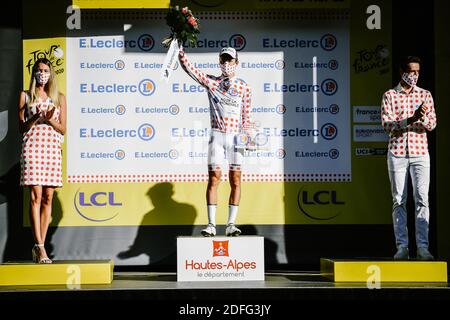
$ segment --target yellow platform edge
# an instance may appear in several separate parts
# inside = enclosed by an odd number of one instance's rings
[[[448,279],[447,270],[447,262],[443,261],[368,261],[346,260],[341,260],[325,259],[323,257],[320,261],[321,269],[321,275],[335,282],[365,282],[377,279],[382,283],[399,282],[443,283],[447,283]]]
[[[110,284],[113,280],[113,274],[114,264],[113,260],[84,261],[56,261],[51,264],[37,264],[29,262],[11,262],[0,264],[0,286],[47,285],[65,285],[69,287],[76,285],[103,284]]]

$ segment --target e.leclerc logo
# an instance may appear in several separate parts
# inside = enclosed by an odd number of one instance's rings
[[[246,45],[246,38],[241,34],[235,34],[231,36],[229,40],[229,45],[234,48],[237,50],[235,51],[240,51],[244,49]]]
[[[154,48],[155,42],[153,37],[149,34],[141,34],[138,38],[130,39],[125,39],[122,37],[97,37],[79,38],[78,44],[80,49],[111,49],[115,48],[122,49],[138,49],[146,52],[150,51]]]
[[[124,159],[126,155],[124,150],[120,149],[119,149],[117,150],[116,150],[114,155],[117,160],[122,160]]]
[[[240,51],[244,49],[246,45],[246,38],[241,34],[233,34],[227,39],[217,39],[199,38],[197,41],[196,47],[201,48],[211,48],[211,49],[215,48],[232,47],[236,49],[236,51]],[[183,46],[188,47],[189,45],[188,43],[184,43]]]
[[[324,51],[331,51],[336,48],[338,43],[337,39],[334,35],[330,34],[324,34],[320,39],[292,38],[288,38],[290,39],[276,37],[272,38],[262,38],[262,48],[305,48],[317,48],[321,47]]]
[[[126,110],[126,107],[123,105],[117,105],[115,109],[116,114],[121,115],[125,114]]]
[[[117,60],[114,64],[115,69],[119,71],[123,70],[125,68],[125,64],[123,60]]]
[[[155,130],[153,126],[149,123],[145,123],[140,125],[137,129],[121,128],[98,128],[100,127],[92,128],[80,128],[79,134],[80,138],[85,139],[114,139],[118,138],[127,139],[134,139],[138,138],[144,141],[148,141],[152,140],[155,136]]]
[[[85,94],[120,94],[139,93],[144,96],[150,96],[154,94],[156,90],[156,85],[154,81],[148,78],[142,80],[137,84],[106,83],[80,83],[80,93]]]
[[[337,40],[335,36],[331,34],[326,34],[321,38],[320,43],[320,44],[323,50],[327,51],[331,51],[335,49],[337,45]]]
[[[327,79],[322,82],[321,87],[322,92],[326,95],[329,96],[336,94],[337,90],[338,90],[338,86],[337,82],[333,79]]]
[[[327,140],[331,140],[335,139],[338,133],[338,129],[337,128],[334,124],[331,123],[327,123],[322,126],[321,131],[322,137]]]
[[[143,51],[149,51],[153,49],[155,42],[153,38],[150,34],[142,34],[138,39],[138,47]]]
[[[147,96],[151,96],[155,92],[156,88],[155,82],[150,79],[143,79],[139,84],[139,91],[142,95]]]
[[[155,135],[155,130],[153,126],[149,124],[145,123],[138,128],[138,132],[139,138],[145,141],[150,141]]]

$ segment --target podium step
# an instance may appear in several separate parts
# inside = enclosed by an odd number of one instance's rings
[[[221,236],[211,237],[183,237],[181,236],[177,238],[177,281],[181,282],[186,281],[190,282],[203,281],[264,281],[264,238],[259,236],[250,236],[228,237]]]
[[[76,261],[55,261],[51,264],[38,264],[30,262],[9,262],[0,264],[0,286],[43,285],[62,285],[71,286],[93,284],[110,284],[113,279],[113,272],[114,264],[113,260],[86,260]]]
[[[321,274],[335,282],[362,282],[367,283],[368,281],[389,282],[420,282],[447,283],[447,263],[443,261],[398,261],[388,260],[384,261],[380,260],[371,261],[365,260],[346,260],[326,259],[322,258],[320,262],[321,266]]]

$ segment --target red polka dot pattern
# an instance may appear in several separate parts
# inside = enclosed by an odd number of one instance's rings
[[[241,131],[241,128],[247,129],[251,127],[251,98],[252,92],[250,86],[237,78],[229,79],[222,76],[218,77],[206,74],[199,69],[193,64],[188,61],[186,54],[183,51],[180,55],[181,65],[188,75],[208,90],[208,95],[210,108],[211,128],[218,131],[226,133],[237,133]]]
[[[31,185],[54,186],[58,187],[62,186],[62,157],[61,148],[63,136],[51,126],[39,120],[30,130],[23,135],[21,163],[21,175],[20,184],[23,186]],[[38,101],[28,106],[28,114],[31,116],[40,110],[46,108],[50,102],[48,98],[46,102]],[[52,119],[59,120],[59,109],[56,109]]]
[[[400,85],[394,89],[387,91],[383,96],[381,110],[381,116],[383,128],[389,135],[389,152],[395,156],[401,157],[407,156],[415,157],[420,156],[424,156],[428,154],[428,145],[426,131],[432,131],[436,126],[437,122],[432,95],[429,91],[416,87],[409,93],[405,92]],[[426,108],[426,119],[407,125],[407,119],[413,116],[415,110],[423,102]]]

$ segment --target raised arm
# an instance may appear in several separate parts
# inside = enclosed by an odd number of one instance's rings
[[[179,55],[179,59],[181,66],[191,78],[193,78],[195,81],[204,86],[209,86],[210,82],[209,78],[208,77],[205,73],[201,71],[192,64],[189,61],[186,54],[183,49],[180,49]]]

